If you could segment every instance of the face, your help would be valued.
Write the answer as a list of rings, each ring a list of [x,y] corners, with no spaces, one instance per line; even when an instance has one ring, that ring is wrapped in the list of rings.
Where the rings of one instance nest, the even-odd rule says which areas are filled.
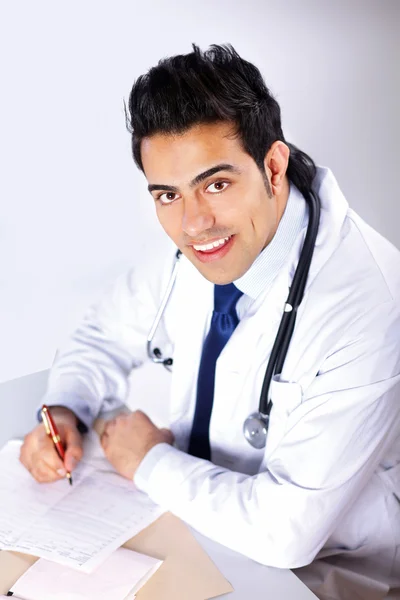
[[[157,134],[143,140],[141,146],[141,154],[144,170],[155,203],[158,218],[166,233],[206,279],[217,284],[227,284],[241,277],[250,267],[258,255],[274,236],[287,198],[287,189],[281,185],[285,177],[286,166],[273,159],[272,150],[266,158],[266,171],[272,194],[268,194],[263,176],[253,159],[243,149],[238,138],[234,136],[231,124],[227,123],[197,125],[180,135],[167,135]],[[277,178],[278,170],[280,185],[276,186]]]

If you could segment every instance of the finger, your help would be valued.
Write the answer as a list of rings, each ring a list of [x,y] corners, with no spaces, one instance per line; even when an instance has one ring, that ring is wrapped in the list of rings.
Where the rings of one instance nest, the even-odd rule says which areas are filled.
[[[74,470],[79,462],[82,458],[83,454],[83,446],[82,437],[78,430],[74,427],[67,427],[65,433],[65,439],[66,449],[65,453],[64,460],[65,469],[70,472]]]
[[[66,472],[64,462],[59,456],[53,444],[52,447],[44,452],[37,453],[33,458],[33,465],[38,464],[43,468],[50,470],[59,477],[65,476]]]
[[[151,425],[155,426],[151,419],[149,418],[147,414],[146,414],[140,410],[137,410],[129,415],[136,419],[140,420],[145,424]]]
[[[66,447],[70,448],[74,448],[78,455],[83,452],[83,440],[82,435],[75,426],[69,426],[65,428],[65,443]]]
[[[24,442],[20,450],[20,461],[30,472],[34,469],[36,465],[41,463],[45,464],[47,468],[51,470],[55,473],[59,470],[64,468],[63,462],[58,455],[56,451],[53,443],[47,436],[43,437],[40,431],[37,430],[25,437]]]
[[[40,443],[38,448],[31,456],[31,471],[38,465],[40,465],[42,470],[49,470],[53,472],[53,476],[52,480],[65,476],[69,467],[65,465],[65,460],[61,459],[52,440],[47,436]],[[62,436],[65,436],[66,444],[68,439],[68,433],[64,430]],[[46,476],[42,474],[41,480],[45,480]],[[74,452],[77,453],[80,451],[72,450],[72,457]],[[65,455],[67,457],[67,449]]]
[[[149,422],[150,423],[152,423],[152,420],[141,410],[135,410],[132,414],[139,418]]]
[[[66,474],[60,475],[50,467],[43,461],[41,461],[36,464],[30,470],[31,475],[40,483],[51,482],[58,480]]]

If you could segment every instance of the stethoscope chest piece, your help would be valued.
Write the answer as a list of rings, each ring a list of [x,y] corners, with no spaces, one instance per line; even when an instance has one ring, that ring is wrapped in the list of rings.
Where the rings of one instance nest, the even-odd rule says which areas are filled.
[[[245,421],[243,425],[243,433],[248,443],[256,449],[263,449],[266,445],[269,422],[269,416],[263,415],[259,412],[254,412]]]

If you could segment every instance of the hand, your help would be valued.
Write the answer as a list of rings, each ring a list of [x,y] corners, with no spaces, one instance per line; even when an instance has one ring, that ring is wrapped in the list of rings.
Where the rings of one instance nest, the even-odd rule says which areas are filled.
[[[74,413],[69,409],[62,407],[51,407],[51,413],[58,429],[65,448],[65,458],[64,463],[59,457],[51,439],[46,433],[43,423],[34,428],[24,439],[20,452],[20,461],[29,471],[36,480],[42,483],[55,481],[65,477],[67,471],[72,472],[82,457],[82,437],[77,428],[77,419]]]
[[[170,430],[157,428],[147,416],[142,411],[136,411],[129,414],[121,414],[114,419],[106,423],[103,434],[101,436],[101,443],[106,456],[110,462],[119,473],[128,479],[132,480],[140,463],[151,448],[160,443],[165,443],[172,444],[174,440],[173,434]]]

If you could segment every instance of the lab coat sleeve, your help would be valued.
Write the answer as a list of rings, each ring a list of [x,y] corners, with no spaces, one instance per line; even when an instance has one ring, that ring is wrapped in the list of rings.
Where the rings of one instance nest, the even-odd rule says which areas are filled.
[[[324,360],[318,374],[304,392],[301,404],[288,415],[284,437],[268,459],[266,470],[252,477],[218,467],[207,461],[190,456],[166,444],[155,446],[143,460],[134,478],[135,484],[157,502],[209,537],[266,565],[284,568],[295,568],[310,564],[333,532],[338,521],[351,506],[372,475],[400,428],[400,319],[395,304],[390,302],[357,319],[344,334],[341,341]]]
[[[100,302],[90,308],[85,315],[83,321],[60,351],[50,373],[47,392],[42,402],[51,405],[65,406],[73,410],[84,425],[89,428],[101,409],[107,410],[119,406],[125,399],[128,392],[128,377],[132,368],[137,367],[146,359],[146,340],[149,326],[154,318],[157,301],[157,290],[152,289],[136,270],[132,269],[127,273],[121,276],[107,290]]]

